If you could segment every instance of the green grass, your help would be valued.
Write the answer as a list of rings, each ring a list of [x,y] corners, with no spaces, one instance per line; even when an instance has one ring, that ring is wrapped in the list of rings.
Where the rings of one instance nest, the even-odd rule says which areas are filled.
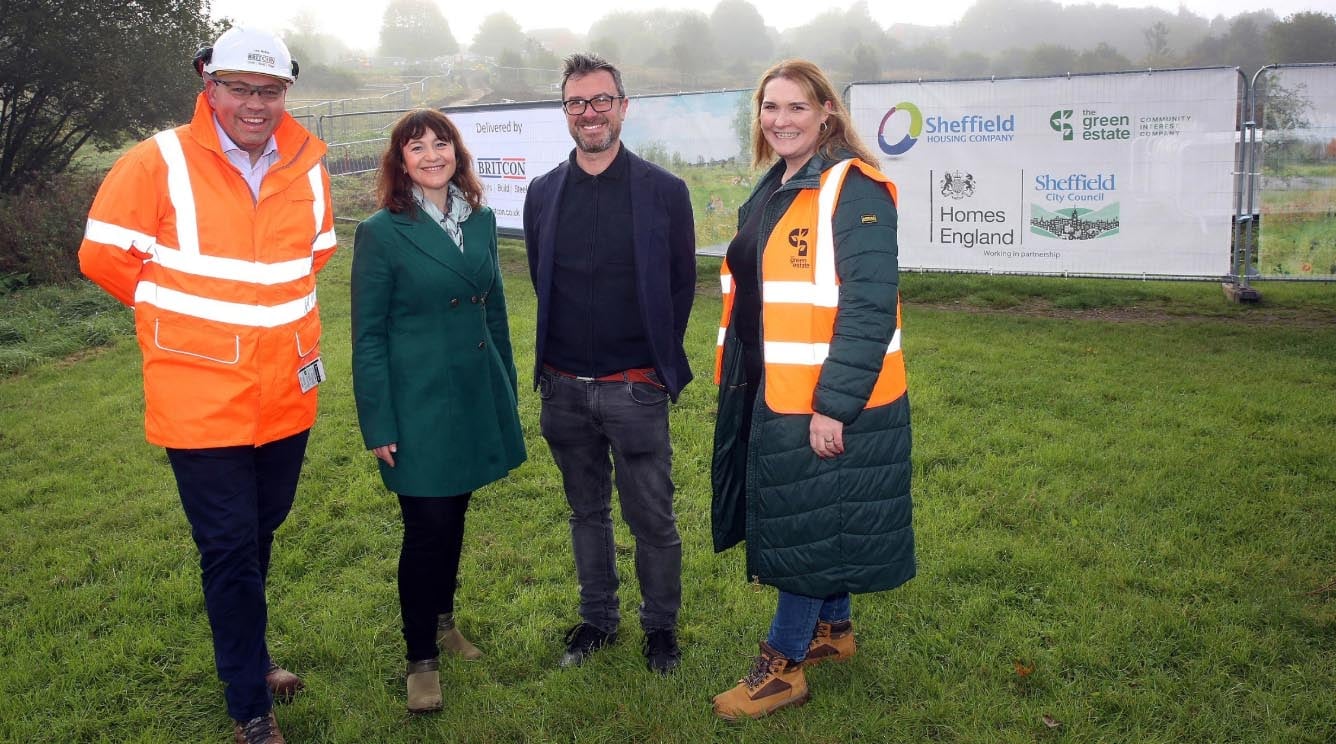
[[[0,305],[5,310],[0,316],[0,377],[21,372],[42,364],[88,349],[105,346],[133,333],[133,319],[130,311],[93,284],[81,281],[67,286],[45,286],[20,290],[7,295],[0,294]]]
[[[678,515],[684,542],[683,666],[672,678],[657,679],[642,667],[631,538],[617,522],[624,622],[619,643],[577,670],[557,670],[561,633],[575,621],[577,601],[560,480],[537,429],[538,397],[524,384],[520,402],[530,459],[511,476],[478,492],[470,514],[457,609],[462,628],[488,654],[480,663],[444,662],[445,711],[422,719],[405,716],[395,572],[400,517],[360,442],[351,395],[347,303],[350,250],[343,249],[320,279],[328,372],[296,507],[278,537],[270,582],[271,645],[277,658],[306,677],[310,689],[277,715],[290,740],[304,742],[946,741],[951,742],[1328,742],[1336,733],[1336,329],[1330,286],[1262,285],[1262,306],[1227,305],[1218,285],[906,275],[904,328],[915,421],[914,490],[919,576],[900,590],[854,599],[860,652],[852,661],[811,671],[812,703],[761,721],[730,725],[713,719],[707,700],[743,674],[773,610],[774,591],[746,583],[740,551],[710,551],[708,474],[715,388],[708,382],[719,308],[711,262],[705,261],[687,345],[698,375],[672,413]],[[40,364],[0,381],[0,672],[0,741],[222,742],[230,729],[214,672],[193,547],[164,454],[143,442],[138,352],[129,337],[74,364]],[[508,241],[502,249],[521,379],[532,364],[534,303],[520,247]]]

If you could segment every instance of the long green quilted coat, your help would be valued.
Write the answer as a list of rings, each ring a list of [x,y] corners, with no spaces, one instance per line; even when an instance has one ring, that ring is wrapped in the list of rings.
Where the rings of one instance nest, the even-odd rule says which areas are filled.
[[[750,432],[740,432],[746,396],[742,354],[731,326],[725,334],[712,472],[713,489],[712,518],[715,551],[722,551],[745,540],[747,578],[794,593],[818,597],[885,590],[907,582],[915,573],[910,487],[911,428],[908,394],[889,404],[864,410],[895,327],[898,286],[897,213],[883,187],[851,168],[834,216],[836,269],[841,281],[836,327],[814,396],[814,410],[844,422],[845,454],[823,462],[809,447],[810,415],[777,414],[764,405],[764,377],[754,405]],[[758,262],[770,232],[801,188],[818,189],[821,171],[837,162],[817,155],[764,204],[759,203],[783,172],[782,160],[766,173],[738,214],[741,226],[752,209],[765,208],[759,233]]]

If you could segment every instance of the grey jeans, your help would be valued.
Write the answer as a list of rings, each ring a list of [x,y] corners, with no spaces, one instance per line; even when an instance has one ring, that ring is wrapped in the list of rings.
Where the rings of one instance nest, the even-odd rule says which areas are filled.
[[[640,621],[645,630],[674,629],[680,607],[682,550],[673,509],[674,486],[671,479],[671,446],[668,423],[668,394],[661,389],[645,383],[583,381],[545,371],[540,375],[541,429],[561,473],[566,497],[571,510],[570,525],[577,576],[580,586],[580,616],[583,621],[608,633],[617,630],[620,619],[617,591],[619,586],[611,511],[611,496],[614,474],[622,514],[635,540],[635,568],[641,590]]]

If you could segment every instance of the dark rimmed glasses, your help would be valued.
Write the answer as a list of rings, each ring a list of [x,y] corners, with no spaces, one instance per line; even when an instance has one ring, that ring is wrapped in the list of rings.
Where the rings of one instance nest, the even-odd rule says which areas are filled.
[[[588,99],[582,98],[574,98],[563,100],[562,106],[567,115],[578,116],[586,112],[587,107],[591,107],[596,113],[606,113],[612,109],[615,101],[625,98],[625,96],[613,96],[601,94]]]
[[[255,86],[237,81],[229,81],[211,75],[209,79],[217,85],[227,91],[233,98],[243,101],[247,100],[253,95],[258,95],[261,100],[267,103],[278,101],[286,90],[286,86],[278,85]]]

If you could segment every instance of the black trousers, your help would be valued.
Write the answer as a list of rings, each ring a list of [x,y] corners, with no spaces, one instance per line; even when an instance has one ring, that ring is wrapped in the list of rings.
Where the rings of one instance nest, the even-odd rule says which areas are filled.
[[[461,553],[466,514],[471,496],[470,492],[451,497],[418,497],[399,495],[404,531],[398,569],[398,585],[407,661],[411,662],[434,658],[439,655],[435,635],[438,615],[453,612],[459,562]]]
[[[270,660],[265,640],[267,621],[266,581],[274,533],[283,522],[292,506],[309,432],[304,432],[257,447],[249,445],[201,449],[167,449],[184,509],[199,553],[205,605],[212,632],[216,667],[223,684],[230,717],[243,721],[267,713],[273,702],[264,678]]]

